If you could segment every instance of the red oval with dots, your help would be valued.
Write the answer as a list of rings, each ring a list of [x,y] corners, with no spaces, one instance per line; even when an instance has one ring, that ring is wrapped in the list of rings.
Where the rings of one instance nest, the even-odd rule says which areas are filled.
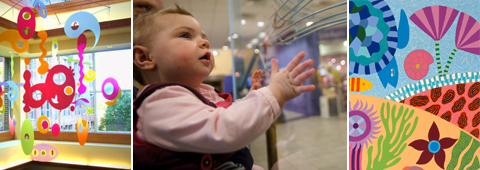
[[[17,18],[17,27],[20,34],[23,39],[27,39],[26,40],[31,38],[35,32],[35,25],[36,27],[35,17],[33,12],[30,8],[26,7],[25,7],[21,9]]]

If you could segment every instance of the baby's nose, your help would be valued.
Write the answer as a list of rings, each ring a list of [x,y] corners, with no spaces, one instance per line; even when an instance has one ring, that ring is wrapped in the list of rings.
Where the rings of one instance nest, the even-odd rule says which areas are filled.
[[[209,41],[205,39],[204,39],[200,42],[200,46],[203,48],[205,48],[209,49],[210,48]]]

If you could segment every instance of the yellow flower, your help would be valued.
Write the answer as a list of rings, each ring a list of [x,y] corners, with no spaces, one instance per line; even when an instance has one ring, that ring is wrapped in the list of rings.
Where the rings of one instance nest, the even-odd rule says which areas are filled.
[[[92,115],[94,110],[92,107],[88,107],[87,109],[87,113],[88,115]]]

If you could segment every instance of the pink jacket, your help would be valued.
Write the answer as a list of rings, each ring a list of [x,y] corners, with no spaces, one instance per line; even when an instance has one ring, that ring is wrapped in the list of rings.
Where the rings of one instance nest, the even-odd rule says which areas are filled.
[[[245,97],[234,102],[231,106],[226,109],[222,107],[214,108],[205,104],[201,101],[189,90],[179,86],[169,86],[156,91],[145,99],[140,107],[137,111],[138,116],[137,129],[137,133],[139,138],[153,145],[170,150],[180,152],[219,153],[223,153],[236,151],[244,147],[249,144],[266,131],[273,121],[279,116],[281,111],[280,107],[271,91],[265,87],[251,92]],[[215,92],[213,87],[202,83],[199,87],[199,92],[208,99],[218,105],[223,99]],[[138,95],[142,93],[142,89]]]

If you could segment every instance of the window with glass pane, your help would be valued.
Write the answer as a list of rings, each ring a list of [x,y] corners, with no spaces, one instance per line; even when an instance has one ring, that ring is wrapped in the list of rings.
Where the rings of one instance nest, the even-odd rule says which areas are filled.
[[[91,81],[82,80],[87,89],[84,94],[78,94],[79,80],[79,58],[77,54],[45,58],[51,67],[60,64],[74,69],[74,75],[77,85],[75,97],[70,107],[62,110],[58,110],[52,107],[50,103],[46,102],[43,106],[33,109],[27,117],[32,123],[36,131],[36,121],[42,115],[49,118],[51,125],[58,123],[62,131],[75,131],[75,126],[79,118],[86,120],[88,116],[89,131],[107,131],[126,132],[130,133],[131,125],[131,80],[132,74],[131,69],[124,68],[131,68],[131,64],[124,61],[129,59],[130,50],[126,50],[122,50],[88,53],[83,54],[83,72],[86,77],[89,70],[95,71],[95,79]],[[105,102],[109,101],[102,95],[102,85],[103,81],[110,77],[114,78],[118,83],[122,91],[122,95],[113,106],[108,106]],[[33,68],[37,68],[41,65],[38,59],[31,59],[31,64],[26,67],[32,74],[31,84],[45,83],[46,75],[41,75]],[[60,74],[54,75],[54,82],[60,84],[65,81],[65,76]],[[32,97],[35,99],[41,99],[41,93],[34,92]],[[83,108],[81,105],[76,106],[75,102],[88,101]],[[87,110],[92,110],[92,114],[88,115]]]
[[[7,131],[9,130],[9,125],[8,125],[10,110],[9,103],[10,103],[7,98],[7,91],[9,90],[7,86],[1,86],[3,92],[5,92],[1,97],[3,102],[1,103],[2,105],[0,108],[1,111],[3,109],[2,114],[0,111],[0,132]],[[5,70],[5,64],[7,64],[4,57],[0,57],[0,74],[1,74],[4,76],[0,76],[0,82],[5,82],[5,80],[10,80],[10,71]]]
[[[129,49],[121,50],[100,52],[94,53],[96,78],[95,84],[96,108],[95,107],[98,131],[131,131],[131,92],[132,86],[131,82],[132,78],[131,63],[126,61],[131,61],[131,53]],[[122,91],[122,94],[115,105],[109,106],[104,103],[108,101],[102,94],[102,85],[105,79],[110,77],[114,78],[117,82]]]

